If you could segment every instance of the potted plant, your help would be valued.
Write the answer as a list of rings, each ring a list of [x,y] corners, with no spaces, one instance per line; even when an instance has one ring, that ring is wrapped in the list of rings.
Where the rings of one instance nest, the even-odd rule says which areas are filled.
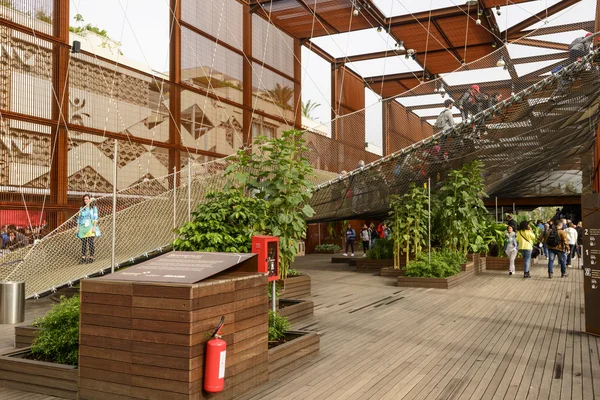
[[[448,289],[462,283],[467,279],[475,274],[475,270],[472,262],[467,262],[465,255],[457,251],[443,250],[438,249],[431,252],[431,260],[429,260],[429,254],[423,253],[418,257],[407,264],[406,269],[406,276],[398,276],[398,286],[407,287],[418,287]]]
[[[3,377],[0,385],[19,389],[26,387],[27,391],[37,393],[69,399],[76,399],[78,395],[78,373],[77,369],[79,349],[79,326],[80,304],[79,297],[75,296],[68,299],[64,297],[44,316],[34,321],[33,325],[38,329],[34,340],[31,346],[6,353],[0,356],[0,370]]]
[[[309,296],[311,295],[311,276],[300,272],[294,269],[289,269],[286,278],[279,279],[277,283],[279,294],[287,299],[296,299]]]
[[[299,331],[289,331],[290,323],[286,318],[270,310],[269,315],[269,339],[268,361],[269,379],[276,379],[285,375],[299,366],[309,361],[318,353],[320,346],[320,337],[317,332]]]
[[[373,245],[367,252],[367,257],[356,259],[357,272],[366,272],[375,270],[378,271],[385,267],[393,267],[394,259],[394,241],[391,239],[378,238]]]
[[[341,249],[340,245],[334,244],[320,244],[315,247],[315,252],[325,254],[334,254],[340,251]]]

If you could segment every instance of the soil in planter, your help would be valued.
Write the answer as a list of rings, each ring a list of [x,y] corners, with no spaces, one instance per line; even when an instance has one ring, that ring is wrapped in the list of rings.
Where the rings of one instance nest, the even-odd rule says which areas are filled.
[[[284,309],[284,308],[296,305],[302,303],[301,301],[284,300],[280,300],[278,309]]]
[[[269,341],[268,344],[268,348],[270,349],[286,343],[290,341],[298,338],[303,336],[305,335],[298,334],[294,334],[286,333],[284,337],[278,341]]]

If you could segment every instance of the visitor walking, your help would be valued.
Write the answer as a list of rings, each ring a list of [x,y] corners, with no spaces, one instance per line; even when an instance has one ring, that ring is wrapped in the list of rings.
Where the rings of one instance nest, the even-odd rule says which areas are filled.
[[[539,239],[542,244],[544,256],[548,259],[548,249],[547,245],[544,240],[545,236],[546,237],[550,230],[550,225],[551,224],[545,223]]]
[[[578,235],[577,231],[574,224],[571,221],[568,226],[565,230],[567,237],[567,241],[569,248],[566,261],[567,267],[570,267],[572,263],[572,259],[576,256],[576,250]]]
[[[509,259],[509,275],[513,275],[515,272],[515,259],[518,253],[518,245],[516,239],[516,234],[513,229],[512,226],[508,226],[506,231],[504,235],[505,237],[505,242],[504,251]]]
[[[371,239],[371,232],[369,228],[368,228],[366,224],[364,224],[362,229],[361,232],[361,236],[363,251],[364,252],[363,257],[367,257],[367,251],[369,250]]]
[[[557,258],[561,269],[561,277],[567,277],[568,275],[566,271],[566,259],[565,254],[568,249],[567,233],[563,229],[563,223],[559,220],[555,225],[555,227],[550,230],[544,240],[548,248],[549,253],[548,264],[548,276],[551,280],[553,276],[553,265],[555,258]]]
[[[523,257],[524,261],[524,278],[530,278],[530,266],[531,256],[533,248],[533,243],[535,239],[535,235],[531,229],[530,224],[526,221],[522,221],[519,227],[516,237],[517,244],[519,251]]]
[[[512,227],[514,232],[516,233],[518,229],[517,222],[514,218],[513,220],[513,216],[512,214],[508,214],[507,217],[507,225],[511,226]]]
[[[580,261],[580,267],[583,268],[583,260],[582,256],[583,252],[582,253],[583,239],[583,234],[582,221],[579,221],[576,228],[578,236],[577,239],[577,246],[576,248],[577,256]]]
[[[354,229],[351,226],[351,224],[348,224],[347,227],[345,234],[346,241],[345,252],[342,256],[348,256],[348,252],[349,246],[351,249],[351,255],[353,258],[354,254],[354,241],[356,237],[356,233]]]
[[[376,241],[379,236],[377,228],[374,223],[371,223],[369,228],[371,232],[371,246],[369,247],[373,247],[374,246]]]
[[[98,220],[99,216],[97,207],[94,205],[90,195],[83,195],[83,205],[80,209],[78,218],[77,219],[78,230],[76,236],[81,239],[82,245],[81,257],[80,264],[93,262],[95,254],[95,238],[101,236],[98,226]]]
[[[434,125],[435,127],[440,129],[443,131],[447,129],[452,128],[455,124],[452,109],[454,106],[454,102],[451,98],[444,101],[444,105],[445,109],[439,114],[437,119]]]

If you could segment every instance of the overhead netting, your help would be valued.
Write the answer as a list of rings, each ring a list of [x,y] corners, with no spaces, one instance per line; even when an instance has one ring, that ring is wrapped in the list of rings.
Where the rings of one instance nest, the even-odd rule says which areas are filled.
[[[402,194],[411,182],[424,183],[431,177],[433,186],[442,182],[446,173],[472,160],[482,160],[485,165],[485,180],[489,196],[517,197],[576,194],[589,189],[593,176],[591,156],[599,117],[598,106],[600,87],[599,51],[597,50],[521,90],[508,83],[508,89],[515,91],[497,102],[490,102],[489,107],[467,115],[465,120],[457,119],[457,125],[410,146],[320,185],[316,188],[311,203],[316,212],[311,222],[333,221],[342,219],[384,216],[388,210],[388,195]],[[438,80],[421,85],[406,96],[425,95],[438,92],[442,82]],[[455,99],[471,86],[472,81],[457,90],[447,85],[443,90]],[[486,87],[480,84],[480,91]]]

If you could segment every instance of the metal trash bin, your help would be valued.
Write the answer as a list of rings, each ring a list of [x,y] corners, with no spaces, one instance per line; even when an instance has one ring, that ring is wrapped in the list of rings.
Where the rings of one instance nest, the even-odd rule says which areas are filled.
[[[25,282],[16,282],[9,281],[5,282],[0,282],[0,324],[15,324],[24,322],[25,318]]]

